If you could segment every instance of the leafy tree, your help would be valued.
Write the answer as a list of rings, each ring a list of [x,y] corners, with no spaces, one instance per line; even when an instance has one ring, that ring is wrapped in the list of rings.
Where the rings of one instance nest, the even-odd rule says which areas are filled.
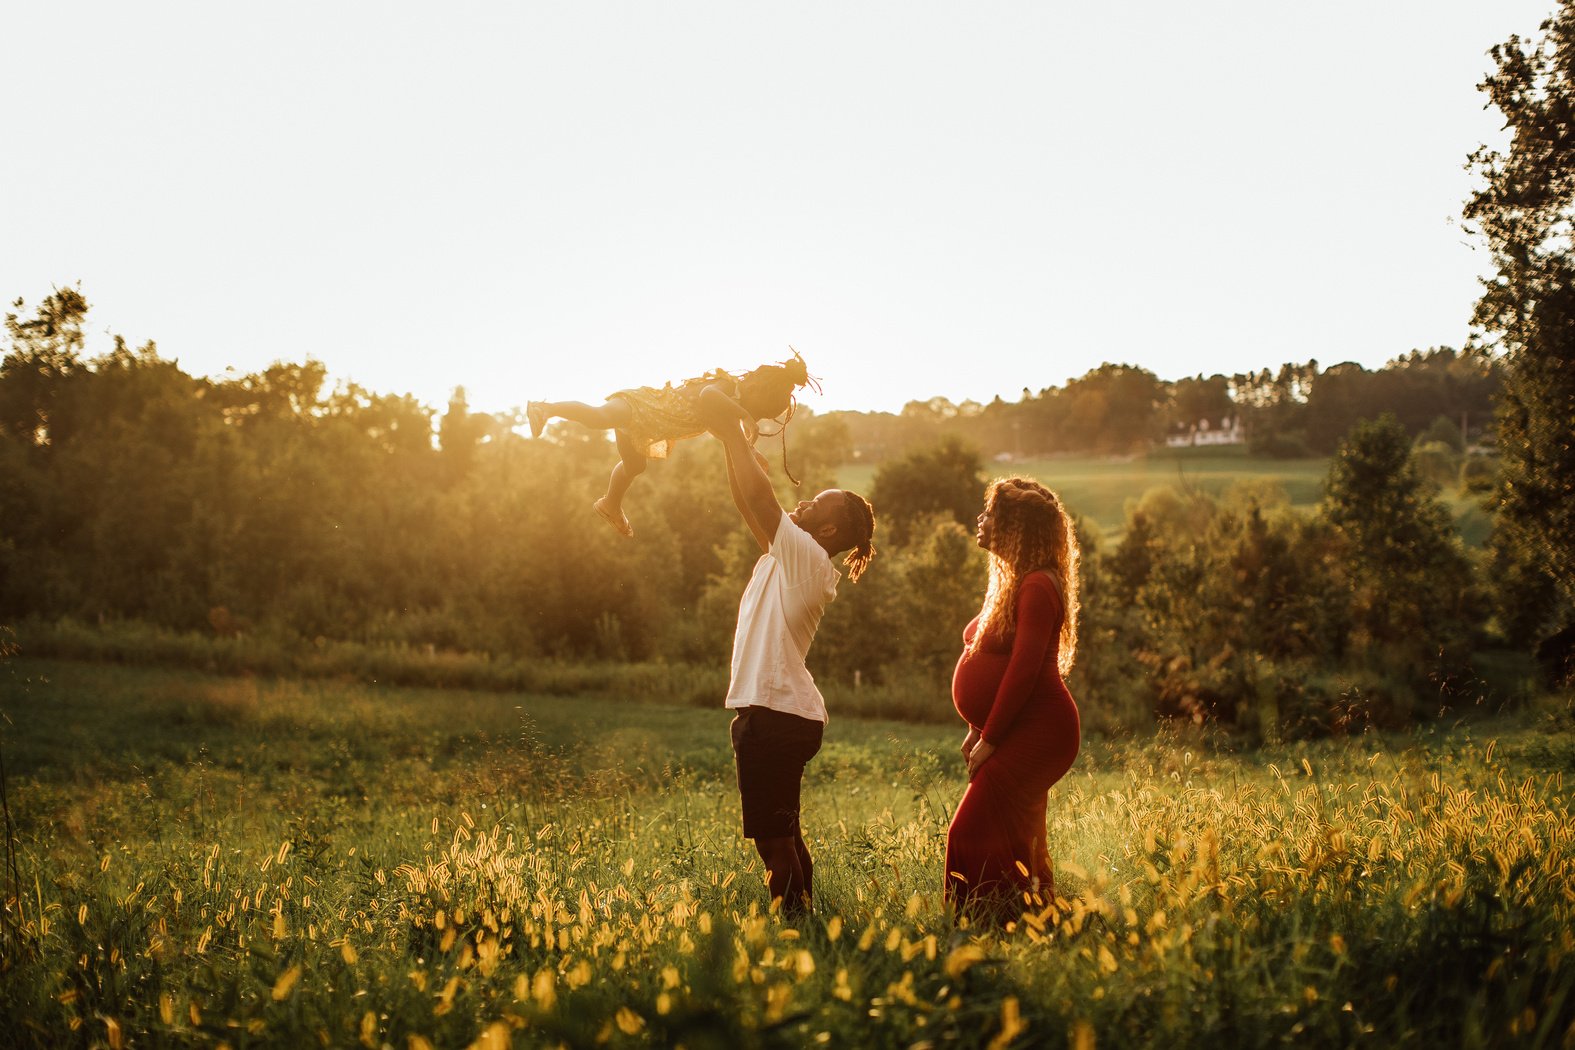
[[[1503,116],[1511,137],[1506,151],[1479,148],[1468,162],[1483,183],[1465,205],[1465,219],[1487,241],[1497,273],[1487,280],[1474,317],[1490,346],[1501,354],[1506,367],[1497,420],[1501,456],[1496,549],[1516,570],[1496,573],[1498,579],[1517,587],[1523,602],[1508,594],[1504,605],[1533,604],[1544,633],[1575,620],[1575,238],[1570,222],[1575,206],[1575,2],[1564,0],[1533,42],[1514,36],[1490,51],[1496,67],[1480,86]]]
[[[779,438],[762,436],[756,447],[770,462],[774,473],[780,468],[784,475],[789,468],[800,481],[799,491],[806,498],[833,485],[836,469],[852,458],[852,441],[845,414],[820,415],[800,406]],[[767,423],[767,433],[774,433],[776,425]]]
[[[1487,495],[1496,489],[1498,481],[1498,456],[1484,453],[1473,453],[1461,459],[1458,485],[1460,492],[1468,494]]]
[[[1310,449],[1322,453],[1332,452],[1353,425],[1363,420],[1377,417],[1387,407],[1378,400],[1374,374],[1355,362],[1343,362],[1330,367],[1317,376],[1310,387],[1304,419],[1304,430]]]
[[[1357,425],[1330,464],[1321,514],[1345,541],[1345,561],[1351,589],[1354,649],[1369,663],[1419,683],[1430,674],[1453,673],[1468,653],[1472,632],[1480,618],[1481,601],[1447,509],[1436,500],[1411,459],[1409,435],[1396,419],[1389,415]]]
[[[1177,500],[1155,517],[1161,526],[1150,535],[1148,555],[1152,564],[1135,596],[1142,642],[1136,659],[1149,669],[1155,711],[1164,717],[1181,716],[1196,720],[1236,721],[1231,699],[1239,691],[1236,670],[1239,654],[1254,647],[1242,615],[1253,603],[1252,590],[1264,588],[1269,577],[1261,571],[1254,580],[1238,574],[1234,523],[1215,498],[1203,493],[1177,494]],[[1253,622],[1267,610],[1252,610]]]
[[[892,620],[899,633],[900,658],[909,666],[948,676],[960,652],[963,628],[981,605],[987,581],[985,556],[976,545],[972,531],[943,516],[916,530],[915,542],[898,560],[895,576],[902,595]]]
[[[1497,367],[1481,354],[1459,354],[1448,346],[1404,354],[1374,372],[1350,362],[1333,365],[1310,380],[1302,422],[1310,448],[1324,454],[1334,451],[1354,424],[1390,411],[1412,435],[1423,435],[1462,448],[1465,440],[1459,425],[1475,420],[1480,429],[1492,411],[1492,398],[1500,383]]]
[[[1167,413],[1168,426],[1172,434],[1189,435],[1202,424],[1215,430],[1237,413],[1230,397],[1229,381],[1225,376],[1217,374],[1206,379],[1200,374],[1195,377],[1181,379],[1170,385]]]
[[[1274,485],[1234,485],[1222,498],[1170,488],[1152,490],[1130,509],[1122,543],[1110,557],[1097,560],[1085,618],[1087,663],[1081,676],[1098,690],[1102,703],[1113,702],[1130,711],[1275,729],[1279,722],[1275,692],[1294,693],[1311,668],[1339,663],[1346,633],[1340,558],[1331,555],[1327,526],[1294,513],[1284,492]],[[1268,710],[1254,710],[1265,701],[1260,681],[1267,682]]]
[[[1133,659],[1137,630],[1131,597],[1121,598],[1112,592],[1110,570],[1114,559],[1102,552],[1099,529],[1080,517],[1075,523],[1081,554],[1080,583],[1080,613],[1078,655],[1067,683],[1076,699],[1097,699],[1097,703],[1082,703],[1081,709],[1085,727],[1111,732],[1142,725],[1153,718],[1153,703],[1145,682],[1140,681]],[[1132,521],[1130,517],[1124,539],[1132,535]]]
[[[468,474],[474,462],[476,450],[486,433],[485,415],[470,412],[465,390],[462,386],[454,388],[446,411],[442,417],[439,429],[439,445],[451,480],[458,480]]]
[[[1418,441],[1413,448],[1412,457],[1419,475],[1431,485],[1440,488],[1453,485],[1458,481],[1462,456],[1443,441]]]
[[[1445,445],[1456,453],[1463,453],[1465,449],[1464,437],[1458,425],[1447,416],[1439,415],[1417,439],[1417,444],[1438,443]]]
[[[915,523],[927,516],[941,513],[961,525],[972,524],[982,508],[985,485],[983,465],[978,451],[957,438],[948,436],[882,465],[876,472],[870,497],[879,518],[879,528],[890,542],[901,545],[907,542]]]
[[[79,354],[83,346],[82,324],[90,306],[77,288],[58,289],[39,304],[34,318],[22,321],[17,314],[7,313],[4,322],[12,349],[0,363],[0,429],[27,443],[48,445],[55,404],[65,380],[80,368]],[[26,303],[21,298],[12,304],[20,311]]]
[[[1307,404],[1318,375],[1317,361],[1310,361],[1303,365],[1285,363],[1275,372],[1265,368],[1259,372],[1235,376],[1232,381],[1233,393],[1246,423],[1250,445],[1258,452],[1279,456],[1305,455]]]
[[[1133,605],[1141,588],[1147,582],[1162,548],[1155,519],[1145,505],[1150,501],[1146,499],[1137,506],[1128,508],[1126,520],[1119,544],[1104,560],[1103,575],[1108,579],[1107,588],[1112,600],[1124,606]]]
[[[1061,447],[1123,453],[1135,450],[1145,450],[1163,435],[1164,419],[1160,410],[1165,402],[1165,388],[1154,374],[1144,369],[1122,364],[1105,363],[1081,377],[1068,383],[1063,394],[1064,409],[1058,413],[1062,437]]]

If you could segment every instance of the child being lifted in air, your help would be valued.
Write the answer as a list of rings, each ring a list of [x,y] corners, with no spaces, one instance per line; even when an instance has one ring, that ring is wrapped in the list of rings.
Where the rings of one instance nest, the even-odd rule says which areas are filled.
[[[795,390],[812,382],[802,357],[794,350],[794,357],[779,364],[761,366],[738,377],[720,369],[661,388],[639,387],[616,391],[600,407],[578,402],[527,402],[526,412],[532,436],[538,438],[551,418],[562,418],[596,429],[614,429],[620,462],[613,467],[606,495],[594,501],[593,508],[626,538],[634,533],[622,509],[622,500],[632,481],[646,470],[649,458],[666,458],[672,443],[707,432],[700,410],[700,393],[712,387],[727,397],[752,444],[759,434],[759,421],[776,419],[785,427],[796,405]]]

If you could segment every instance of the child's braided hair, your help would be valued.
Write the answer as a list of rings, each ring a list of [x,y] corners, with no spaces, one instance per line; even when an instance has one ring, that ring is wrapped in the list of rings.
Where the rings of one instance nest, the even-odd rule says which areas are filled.
[[[807,385],[820,392],[820,382],[808,373],[805,361],[797,351],[793,349],[793,357],[778,364],[761,366],[742,375],[738,380],[741,397],[746,387],[750,390],[751,400],[773,407],[780,403],[784,407],[771,415],[781,424],[776,432],[765,436],[781,435],[783,468],[788,478],[797,487],[801,482],[792,473],[787,460],[786,429],[796,410],[796,389]]]

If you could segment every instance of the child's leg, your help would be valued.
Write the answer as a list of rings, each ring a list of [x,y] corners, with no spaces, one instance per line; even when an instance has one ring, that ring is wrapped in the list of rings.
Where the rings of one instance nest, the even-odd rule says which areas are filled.
[[[632,528],[622,510],[621,502],[633,480],[647,469],[647,458],[645,453],[626,432],[620,429],[615,431],[616,442],[621,458],[619,463],[615,465],[610,476],[607,494],[593,503],[595,509],[626,537],[632,536]]]
[[[550,418],[563,418],[596,429],[606,430],[627,426],[632,420],[632,411],[627,401],[621,398],[613,398],[599,406],[573,401],[554,402],[534,401],[527,403],[527,417],[533,437],[539,437]]]
[[[594,429],[614,429],[628,425],[631,419],[631,411],[627,402],[620,398],[616,398],[597,406],[575,401],[553,402],[537,402],[549,418],[555,417],[570,420]]]

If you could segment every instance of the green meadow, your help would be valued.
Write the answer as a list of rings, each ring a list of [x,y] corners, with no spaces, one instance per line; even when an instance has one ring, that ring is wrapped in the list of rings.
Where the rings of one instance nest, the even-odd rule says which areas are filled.
[[[958,928],[939,894],[946,821],[964,786],[954,728],[834,716],[806,783],[806,834],[816,858],[816,915],[795,927],[766,908],[759,864],[740,835],[724,711],[658,703],[636,693],[571,696],[409,688],[16,658],[0,666],[6,816],[12,828],[0,988],[0,1046],[25,1047],[911,1046],[1567,1046],[1575,1036],[1575,845],[1566,778],[1575,764],[1575,719],[1568,704],[1546,700],[1507,715],[1247,752],[1212,734],[1088,740],[1073,772],[1052,791],[1050,837],[1059,890],[1004,929]]]
[[[1107,535],[1119,533],[1124,526],[1128,507],[1153,487],[1173,487],[1218,495],[1235,483],[1266,482],[1281,486],[1293,507],[1309,511],[1320,501],[1329,463],[1328,458],[1278,459],[1250,456],[1244,446],[1159,450],[1146,455],[1125,457],[1063,456],[986,463],[989,476],[1020,474],[1033,477],[1055,489],[1072,511],[1094,522]],[[1464,540],[1475,547],[1485,541],[1491,524],[1478,496],[1463,496],[1452,488],[1439,493],[1454,518]],[[837,469],[840,485],[862,492],[871,491],[877,470],[875,466],[852,464]]]

